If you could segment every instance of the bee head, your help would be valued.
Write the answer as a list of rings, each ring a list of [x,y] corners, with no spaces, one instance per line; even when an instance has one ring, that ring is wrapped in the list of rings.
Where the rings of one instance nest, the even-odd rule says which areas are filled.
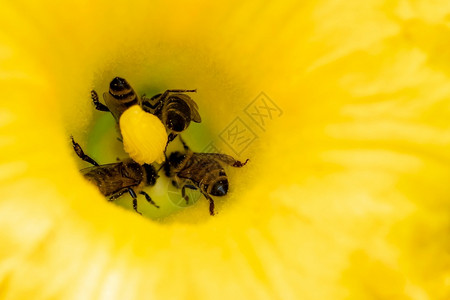
[[[125,90],[130,90],[131,88],[127,81],[125,79],[118,77],[116,77],[111,81],[110,86],[110,92],[119,92]]]
[[[181,152],[176,151],[171,153],[168,159],[164,165],[164,168],[166,176],[170,177],[171,175],[171,170],[176,169],[182,164],[186,157],[186,155],[181,153]]]
[[[149,164],[143,164],[144,169],[146,174],[146,183],[148,186],[152,186],[155,185],[156,181],[159,176],[156,171],[156,170],[153,165]]]
[[[228,181],[227,179],[223,179],[214,183],[214,184],[210,191],[211,195],[216,196],[223,196],[227,194],[228,190]]]

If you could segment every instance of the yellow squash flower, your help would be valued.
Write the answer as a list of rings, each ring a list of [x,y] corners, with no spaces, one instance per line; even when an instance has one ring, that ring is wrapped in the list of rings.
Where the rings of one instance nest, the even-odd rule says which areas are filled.
[[[346,1],[198,1],[170,3],[165,1],[83,1],[62,3],[43,1],[3,1],[0,5],[0,299],[450,299],[450,188],[450,60],[447,51],[450,32],[449,1],[388,0]],[[110,80],[116,76],[126,78],[140,94],[154,95],[168,89],[198,89],[193,97],[198,104],[203,123],[192,125],[183,136],[194,150],[217,149],[249,162],[243,169],[229,168],[230,192],[223,200],[216,196],[217,216],[211,217],[204,197],[184,209],[170,202],[167,185],[148,189],[162,209],[142,205],[147,218],[106,201],[96,187],[84,180],[78,169],[85,168],[69,145],[71,135],[101,164],[114,162],[122,149],[111,115],[95,111],[88,96],[91,89],[104,93]],[[130,198],[123,196],[122,205],[129,205]]]

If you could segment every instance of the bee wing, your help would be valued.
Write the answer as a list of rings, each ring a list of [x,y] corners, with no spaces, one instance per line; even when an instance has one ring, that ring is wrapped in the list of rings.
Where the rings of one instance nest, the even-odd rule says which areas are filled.
[[[104,196],[110,196],[117,193],[125,188],[136,186],[138,183],[136,179],[125,177],[121,172],[121,167],[120,169],[121,162],[117,163],[114,163],[97,166],[94,166],[82,169],[81,172],[87,180],[91,182],[96,185]]]
[[[194,108],[198,109],[198,106],[194,100],[189,96],[185,94],[180,94],[182,93],[178,94],[172,95],[175,96],[183,100],[188,103],[190,107],[194,107]]]
[[[176,173],[177,177],[185,179],[191,179],[192,175],[191,170],[189,169],[184,169],[180,170],[180,171]]]
[[[198,106],[194,100],[192,100],[192,98],[185,94],[176,94],[176,98],[177,97],[181,99],[187,103],[191,109],[191,120],[197,123],[199,123],[201,122],[201,118],[199,113],[198,112]]]
[[[197,123],[201,123],[201,118],[199,113],[198,113],[197,109],[193,108],[192,107],[191,114],[192,112],[191,117],[192,121],[193,121]]]
[[[115,163],[105,164],[97,166],[93,166],[81,169],[80,171],[83,175],[92,172],[90,171],[108,170],[112,170],[116,169],[119,164],[121,164],[121,162],[119,162]]]
[[[141,96],[141,102],[143,110],[150,113],[154,114],[161,103],[159,99],[162,94],[157,94],[150,98],[148,98],[144,95]]]
[[[222,162],[234,167],[240,167],[246,164],[246,162],[242,163],[231,156],[226,154],[214,153],[199,153],[196,155],[206,156],[211,159]]]
[[[112,97],[110,94],[105,92],[104,94],[103,92],[103,98],[105,102],[105,103],[109,103],[111,102],[110,98]]]
[[[103,166],[99,165],[101,166],[93,166],[84,168],[79,171],[82,173],[82,175],[86,175],[86,174],[94,172],[100,169]]]
[[[199,172],[198,165],[202,163],[202,158],[198,156],[194,155],[193,154],[183,169],[179,170],[176,174],[176,177],[184,179],[189,180],[195,185],[196,181],[198,183],[200,180],[199,176],[202,177],[202,172]]]

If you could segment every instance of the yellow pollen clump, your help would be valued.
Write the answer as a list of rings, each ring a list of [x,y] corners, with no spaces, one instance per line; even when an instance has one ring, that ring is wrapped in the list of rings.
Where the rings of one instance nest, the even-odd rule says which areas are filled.
[[[121,116],[119,122],[121,132],[125,151],[129,154],[132,159],[141,164],[145,163],[149,164],[154,162],[161,163],[165,160],[164,154],[164,150],[168,139],[166,130],[160,119],[152,114],[146,112],[138,105],[134,105],[125,111]]]

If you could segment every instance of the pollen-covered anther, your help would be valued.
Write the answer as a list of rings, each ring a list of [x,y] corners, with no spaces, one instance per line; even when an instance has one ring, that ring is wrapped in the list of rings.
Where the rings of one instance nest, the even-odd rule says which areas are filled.
[[[154,162],[161,163],[164,161],[164,151],[168,138],[166,130],[159,118],[152,114],[146,112],[138,105],[134,105],[125,111],[121,116],[119,122],[125,151],[129,154],[132,159],[141,164],[149,164]]]

